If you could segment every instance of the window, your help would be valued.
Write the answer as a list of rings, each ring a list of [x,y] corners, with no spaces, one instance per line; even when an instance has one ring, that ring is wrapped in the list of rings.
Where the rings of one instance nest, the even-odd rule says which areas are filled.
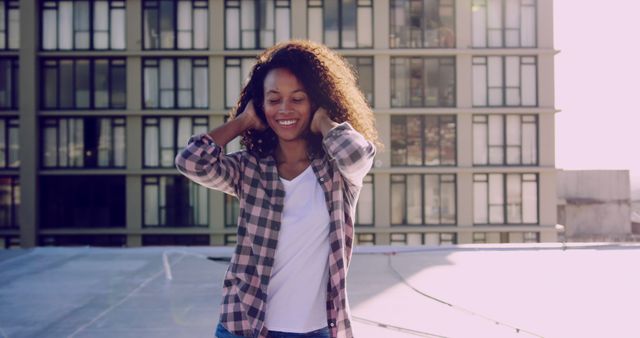
[[[145,109],[154,108],[166,109],[183,108],[208,108],[208,58],[149,58],[143,60],[144,70],[144,86],[143,90],[144,94],[144,100],[143,105]]]
[[[39,237],[39,246],[81,246],[104,247],[126,247],[126,235],[48,235]]]
[[[19,118],[15,117],[2,117],[0,120],[0,168],[19,168],[20,164],[19,149]]]
[[[228,194],[224,194],[225,218],[225,227],[237,227],[237,225],[239,214],[239,203],[238,199],[234,196]]]
[[[373,96],[374,94],[374,90],[373,86],[374,82],[374,74],[373,57],[344,57],[354,68],[357,74],[357,82],[358,86],[363,93],[370,106],[373,106],[374,100]]]
[[[224,235],[224,245],[227,246],[235,246],[237,243],[237,235],[235,234],[228,234]]]
[[[455,104],[455,59],[452,57],[391,57],[391,107],[453,107]]]
[[[225,0],[225,45],[226,49],[263,49],[271,46],[280,41],[288,40],[291,36],[290,29],[290,0],[272,0],[268,1],[258,0]]]
[[[411,174],[405,175],[395,174],[391,176],[391,225],[425,225],[456,224],[456,179],[454,174]]]
[[[537,174],[474,174],[474,224],[538,224],[538,178]]]
[[[144,167],[148,168],[152,167],[175,168],[175,158],[179,150],[185,147],[190,136],[199,133],[208,131],[208,117],[184,117],[147,117],[143,119],[144,133],[143,137],[144,159]]]
[[[539,243],[539,232],[489,232],[487,233],[483,232],[473,233],[473,243]]]
[[[536,32],[537,28],[536,21],[536,0],[473,0],[472,9],[472,35],[473,47],[485,48],[484,47],[494,48],[509,47],[507,48],[520,47],[536,47]]]
[[[0,58],[0,109],[13,110],[18,110],[19,86],[18,58],[8,58]]]
[[[126,105],[126,65],[124,59],[44,59],[43,64],[43,93],[41,105],[45,109],[124,109]]]
[[[355,225],[358,226],[373,226],[374,224],[375,195],[374,194],[374,178],[372,174],[369,174],[364,177],[363,181],[363,185],[359,196],[358,201],[356,208]]]
[[[20,41],[19,37],[20,33],[20,17],[19,0],[4,0],[0,2],[0,50],[18,50],[20,47]]]
[[[371,246],[375,245],[375,237],[376,237],[374,233],[357,233],[356,236],[356,241],[355,245],[362,246]]]
[[[474,149],[473,156],[475,165],[537,165],[537,115],[473,115],[473,136],[474,140],[473,145]]]
[[[144,176],[143,181],[143,227],[208,227],[209,210],[208,205],[208,188],[191,181],[184,176]]]
[[[209,235],[183,235],[164,234],[160,235],[142,235],[142,246],[209,246]]]
[[[97,0],[93,1],[79,0],[57,0],[53,1],[44,1],[42,7],[42,50],[122,50],[126,49],[125,39],[126,29],[125,1]]]
[[[41,147],[43,150],[41,163],[44,168],[124,168],[126,156],[125,143],[125,117],[47,117],[42,120],[42,130],[44,134]]]
[[[482,56],[473,58],[473,105],[478,107],[487,106],[537,106],[537,62],[535,56]]]
[[[126,223],[126,175],[45,175],[40,177],[40,217],[42,228],[124,228]]]
[[[0,229],[18,229],[20,225],[19,218],[19,214],[21,202],[20,198],[21,196],[21,190],[18,176],[0,176]]]
[[[307,26],[309,39],[323,43],[329,47],[334,48],[373,48],[373,0],[308,0]]]
[[[390,245],[408,245],[412,246],[423,245],[431,246],[448,245],[457,244],[457,233],[390,233]]]
[[[162,0],[156,1],[144,0],[144,13],[143,23],[144,33],[143,37],[144,43],[144,49],[148,50],[153,49],[164,49],[195,50],[208,48],[208,14],[208,1],[186,0]]]
[[[225,59],[225,107],[230,108],[235,107],[240,97],[241,90],[247,82],[249,74],[256,61],[255,57],[229,57]]]
[[[21,249],[20,243],[20,239],[19,235],[0,235],[0,249]]]
[[[391,119],[391,166],[447,166],[456,164],[456,115],[415,115],[397,116],[393,115]]]
[[[455,19],[454,0],[391,0],[390,5],[390,40],[389,44],[391,48],[451,48],[455,47]]]

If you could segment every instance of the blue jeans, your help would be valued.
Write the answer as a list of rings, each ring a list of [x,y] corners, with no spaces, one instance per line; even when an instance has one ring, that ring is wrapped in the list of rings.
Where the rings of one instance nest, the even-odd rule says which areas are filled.
[[[268,333],[268,337],[271,338],[330,338],[330,332],[328,326],[320,329],[309,332],[303,333],[294,333],[288,332],[270,331]],[[220,338],[247,338],[245,337],[235,335],[227,330],[222,324],[218,323],[216,328],[215,337]]]

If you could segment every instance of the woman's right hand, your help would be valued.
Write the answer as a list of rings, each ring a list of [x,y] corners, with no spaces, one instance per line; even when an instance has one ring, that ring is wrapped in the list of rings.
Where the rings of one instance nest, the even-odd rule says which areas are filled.
[[[256,113],[252,100],[250,100],[246,106],[243,111],[238,117],[244,121],[245,130],[254,129],[260,131],[267,129],[265,124]]]

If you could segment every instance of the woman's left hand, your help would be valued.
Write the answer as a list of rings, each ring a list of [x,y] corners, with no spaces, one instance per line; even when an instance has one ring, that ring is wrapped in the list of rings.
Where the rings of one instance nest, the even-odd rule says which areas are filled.
[[[324,135],[337,124],[337,123],[332,120],[329,116],[328,112],[325,108],[321,107],[315,111],[310,127],[311,132]]]

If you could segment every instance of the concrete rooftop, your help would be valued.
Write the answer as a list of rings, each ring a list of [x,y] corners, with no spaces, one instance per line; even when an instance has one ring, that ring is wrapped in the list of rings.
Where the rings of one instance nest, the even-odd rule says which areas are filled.
[[[356,248],[349,275],[348,286],[356,338],[399,337],[563,337],[640,337],[640,245],[604,244],[572,244],[564,251],[560,244],[463,246],[433,248],[415,247],[370,247]],[[0,250],[0,337],[212,337],[217,320],[222,278],[228,263],[209,261],[206,257],[229,257],[231,248],[203,247],[167,247],[118,249],[80,248],[39,248],[27,250]],[[396,250],[396,255],[384,254]]]

